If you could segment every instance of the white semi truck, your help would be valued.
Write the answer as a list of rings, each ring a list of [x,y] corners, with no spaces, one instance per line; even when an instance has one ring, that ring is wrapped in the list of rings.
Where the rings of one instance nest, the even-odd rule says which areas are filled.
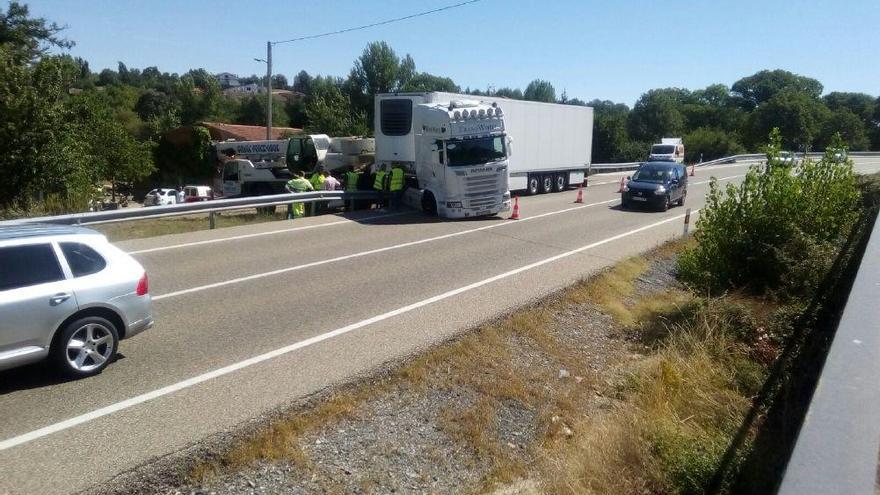
[[[428,212],[451,218],[493,215],[510,208],[510,190],[524,189],[533,194],[562,190],[570,185],[582,183],[590,163],[593,115],[592,108],[440,92],[377,94],[375,104],[376,161],[378,166],[402,165],[407,174],[408,187],[404,201]]]
[[[319,165],[330,171],[352,166],[358,167],[374,162],[375,144],[373,138],[349,137],[331,137],[321,134],[294,136],[287,139],[260,141],[221,141],[213,143],[213,154],[218,163],[223,184],[222,188],[224,197],[254,196],[283,193],[285,184],[291,179],[293,171],[311,172]]]

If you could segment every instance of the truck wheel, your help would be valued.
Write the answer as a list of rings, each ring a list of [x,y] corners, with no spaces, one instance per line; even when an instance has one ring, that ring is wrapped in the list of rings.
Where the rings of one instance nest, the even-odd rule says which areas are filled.
[[[681,196],[677,203],[677,206],[684,206],[685,203],[686,193]]]
[[[554,175],[543,175],[541,181],[541,193],[549,193],[553,191],[554,179]]]
[[[560,192],[564,191],[567,187],[568,178],[566,173],[560,173],[555,175],[554,182],[554,192]]]
[[[539,193],[540,187],[540,181],[538,176],[529,174],[528,177],[528,182],[527,191],[529,195],[535,195]]]
[[[670,207],[670,196],[666,195],[660,206],[660,210],[664,212],[666,212]]]
[[[429,191],[425,191],[422,195],[421,202],[422,209],[425,214],[429,216],[437,216],[437,206],[435,198],[433,194]]]

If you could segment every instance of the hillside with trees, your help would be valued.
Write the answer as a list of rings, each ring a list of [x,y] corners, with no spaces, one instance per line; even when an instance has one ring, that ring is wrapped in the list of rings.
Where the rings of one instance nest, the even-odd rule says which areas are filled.
[[[63,54],[75,42],[64,37],[63,28],[49,20],[31,17],[26,5],[11,1],[5,11],[0,10],[0,140],[5,146],[0,163],[8,179],[0,184],[0,210],[82,211],[98,186],[108,183],[125,185],[153,183],[168,177],[187,179],[210,177],[205,133],[198,130],[199,122],[210,122],[263,125],[265,121],[265,95],[225,96],[216,77],[200,67],[182,74],[163,72],[156,66],[138,69],[119,62],[116,68],[93,72],[86,60]],[[594,163],[643,160],[651,143],[663,136],[684,136],[689,162],[756,150],[775,126],[788,140],[782,144],[789,150],[823,149],[838,131],[853,150],[880,150],[880,97],[859,93],[833,92],[823,95],[823,85],[817,80],[782,70],[764,70],[736,81],[730,86],[715,83],[703,89],[663,88],[647,90],[633,106],[597,99],[586,101],[557,92],[550,80],[534,79],[525,89],[506,87],[484,91],[461,87],[448,77],[419,71],[411,54],[400,55],[383,41],[368,43],[346,76],[312,75],[303,69],[289,80],[284,74],[273,75],[273,88],[290,90],[298,97],[278,99],[273,107],[273,125],[333,135],[371,135],[373,109],[372,94],[396,91],[444,91],[594,107],[593,159]],[[162,141],[169,130],[193,126],[192,148],[180,149]],[[240,77],[239,83],[265,85],[265,76]]]

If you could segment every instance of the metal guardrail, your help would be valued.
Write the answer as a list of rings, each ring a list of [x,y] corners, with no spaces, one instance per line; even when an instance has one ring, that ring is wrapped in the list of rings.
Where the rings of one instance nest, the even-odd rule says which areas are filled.
[[[316,191],[310,192],[215,200],[210,201],[143,208],[129,208],[117,210],[28,218],[4,221],[0,221],[0,226],[41,223],[92,225],[150,218],[158,218],[206,213],[210,216],[213,225],[213,213],[217,212],[303,203],[313,204],[334,201],[342,201],[346,202],[359,199],[379,199],[379,194],[374,191],[345,192],[341,191]],[[590,169],[603,172],[635,170],[642,162],[592,164]],[[764,159],[765,154],[742,154],[705,162],[697,165],[702,166],[743,161]],[[880,156],[880,152],[849,152],[850,156]],[[809,153],[811,157],[822,156],[824,153]]]
[[[880,333],[877,326],[880,321],[880,307],[877,303],[878,288],[880,284],[880,223],[876,220],[832,343],[785,472],[778,495],[828,494],[872,495],[877,493],[878,455],[880,448]]]
[[[303,203],[313,204],[325,202],[339,201],[348,202],[361,199],[379,199],[379,193],[372,191],[347,192],[341,191],[313,191],[315,192],[294,193],[216,200],[171,205],[136,208],[128,208],[116,210],[17,219],[0,222],[0,226],[40,223],[47,223],[73,225],[91,225],[151,218],[158,218],[206,213],[212,215],[217,212]]]

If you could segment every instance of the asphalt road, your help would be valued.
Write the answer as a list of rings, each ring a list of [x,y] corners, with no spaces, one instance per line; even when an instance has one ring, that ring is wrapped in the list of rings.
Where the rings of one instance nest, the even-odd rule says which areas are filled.
[[[390,215],[367,211],[348,218],[329,215],[281,222],[152,238],[119,244],[142,262],[150,276],[157,326],[120,345],[121,358],[98,377],[60,383],[40,364],[0,374],[0,493],[72,493],[97,485],[119,474],[318,391],[430,346],[476,324],[563,287],[617,261],[681,234],[685,208],[661,212],[619,210],[618,180],[624,173],[594,177],[582,205],[573,203],[576,191],[521,198],[521,221],[499,218],[465,221],[431,220],[414,211]],[[701,207],[710,175],[734,183],[746,172],[743,164],[699,169],[691,180],[686,208]],[[880,158],[858,162],[860,172],[880,171]]]

